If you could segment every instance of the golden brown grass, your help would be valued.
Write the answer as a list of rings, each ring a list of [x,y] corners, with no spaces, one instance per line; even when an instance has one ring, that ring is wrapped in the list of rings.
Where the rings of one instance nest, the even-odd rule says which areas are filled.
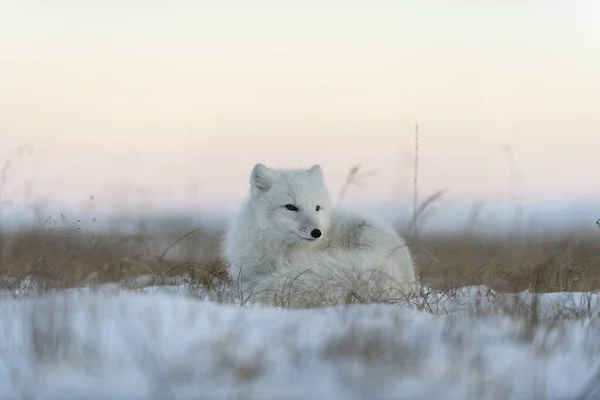
[[[0,275],[12,277],[11,282],[26,276],[34,276],[48,288],[63,288],[118,281],[143,275],[152,275],[158,278],[184,275],[194,283],[209,287],[227,280],[226,266],[219,260],[220,229],[192,229],[185,227],[154,231],[142,230],[133,234],[108,233],[94,234],[77,229],[68,231],[47,227],[16,233],[0,233]],[[512,237],[489,237],[470,235],[425,236],[409,240],[423,284],[447,291],[468,285],[486,285],[496,290],[510,292],[528,290],[535,292],[590,291],[600,289],[600,235],[580,235],[547,238],[535,237],[522,240]]]
[[[0,233],[0,274],[13,278],[10,282],[32,275],[47,288],[64,288],[119,281],[144,275],[152,275],[158,278],[185,275],[195,283],[210,287],[216,283],[227,279],[226,269],[218,259],[219,232],[207,229],[199,229],[188,235],[172,230],[152,232],[138,232],[134,234],[107,233],[93,234],[76,230],[69,232],[47,228],[13,233]]]
[[[547,237],[533,237],[522,239],[511,237],[500,237],[494,238],[471,235],[465,236],[448,236],[428,237],[412,241],[411,245],[424,282],[441,289],[452,289],[468,285],[484,284],[498,291],[511,292],[529,290],[533,292],[590,291],[600,289],[600,235],[581,234]]]

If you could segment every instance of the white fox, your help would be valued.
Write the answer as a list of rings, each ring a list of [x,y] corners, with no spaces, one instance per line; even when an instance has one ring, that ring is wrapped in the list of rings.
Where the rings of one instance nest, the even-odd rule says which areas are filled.
[[[357,302],[387,301],[404,298],[418,286],[412,256],[403,239],[384,223],[345,211],[334,209],[325,185],[321,168],[318,164],[306,170],[291,170],[271,169],[259,163],[253,168],[250,179],[250,195],[233,221],[224,239],[224,258],[229,263],[232,280],[237,283],[241,301],[247,300],[296,308],[314,307]]]

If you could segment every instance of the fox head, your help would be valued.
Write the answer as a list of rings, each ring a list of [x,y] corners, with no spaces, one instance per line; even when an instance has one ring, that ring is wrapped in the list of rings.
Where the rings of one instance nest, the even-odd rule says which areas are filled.
[[[331,202],[324,181],[321,167],[317,165],[305,170],[285,170],[271,169],[259,163],[253,168],[250,179],[251,193],[251,200],[262,224],[261,229],[269,229],[269,233],[291,244],[299,243],[320,242],[327,236],[330,222]]]

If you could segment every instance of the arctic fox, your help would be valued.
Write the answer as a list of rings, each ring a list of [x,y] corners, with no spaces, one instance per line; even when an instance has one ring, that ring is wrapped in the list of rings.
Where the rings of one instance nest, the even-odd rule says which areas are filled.
[[[418,284],[415,274],[412,256],[403,239],[384,223],[342,210],[334,209],[324,182],[322,170],[318,164],[308,169],[296,170],[271,169],[259,163],[252,170],[250,180],[250,195],[233,221],[224,238],[223,254],[230,267],[231,278],[238,284],[239,299],[297,308],[314,307],[357,302],[371,302],[405,298]]]

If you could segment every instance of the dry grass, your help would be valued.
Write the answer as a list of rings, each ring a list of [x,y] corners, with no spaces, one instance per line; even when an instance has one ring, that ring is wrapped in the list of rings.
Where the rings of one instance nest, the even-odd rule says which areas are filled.
[[[220,229],[184,227],[151,231],[142,229],[132,234],[107,233],[95,234],[76,229],[68,231],[46,225],[46,228],[13,233],[0,233],[0,275],[12,277],[11,282],[27,276],[35,276],[48,288],[63,288],[118,281],[143,275],[153,275],[158,277],[185,276],[193,282],[209,287],[227,280],[226,266],[219,260]],[[442,290],[450,290],[469,285],[486,285],[498,291],[510,292],[528,290],[535,292],[580,291],[592,291],[600,289],[600,234],[544,238],[535,237],[522,240],[512,237],[485,237],[473,235],[431,236],[408,239],[423,283]]]
[[[441,289],[453,289],[468,285],[484,284],[498,291],[513,292],[527,290],[540,293],[570,291],[592,291],[600,289],[600,235],[580,234],[566,234],[562,237],[533,237],[523,240],[513,237],[502,237],[494,238],[471,235],[429,237],[413,240],[411,244],[424,282]]]
[[[154,232],[139,231],[133,234],[105,233],[99,234],[87,233],[77,229],[68,232],[60,229],[45,228],[12,233],[0,233],[0,275],[9,276],[12,284],[23,278],[31,276],[44,283],[44,288],[64,288],[119,281],[144,275],[152,275],[159,279],[163,277],[184,276],[191,278],[192,282],[208,287],[227,279],[227,273],[223,264],[218,259],[218,249],[221,232],[208,229],[191,230],[181,233],[177,229],[161,230]]]

